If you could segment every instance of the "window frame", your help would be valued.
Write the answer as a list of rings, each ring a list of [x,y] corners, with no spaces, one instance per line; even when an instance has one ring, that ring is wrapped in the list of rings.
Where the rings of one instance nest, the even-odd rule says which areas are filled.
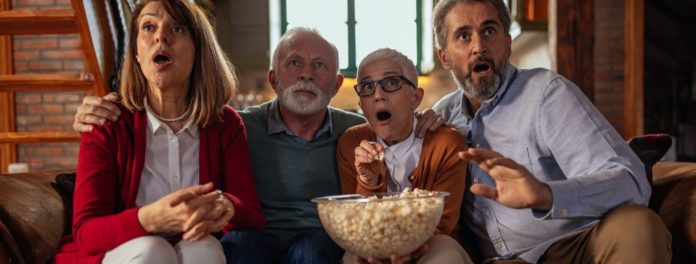
[[[413,0],[416,7],[416,17],[414,21],[416,28],[416,56],[414,63],[419,75],[427,75],[434,67],[434,52],[433,37],[432,33],[425,35],[424,32],[432,32],[432,27],[430,23],[430,15],[432,11],[433,0]],[[347,6],[347,22],[346,20],[348,39],[348,67],[340,69],[341,74],[347,77],[356,77],[358,62],[356,56],[357,51],[356,28],[355,0],[344,0]],[[270,19],[269,23],[271,27],[270,31],[271,45],[270,50],[271,57],[279,38],[287,31],[289,23],[288,24],[287,10],[288,0],[269,0]],[[273,27],[279,25],[281,30],[274,30]],[[273,6],[273,1],[278,4],[277,8]],[[275,18],[281,18],[276,22]],[[426,8],[423,4],[428,5]]]

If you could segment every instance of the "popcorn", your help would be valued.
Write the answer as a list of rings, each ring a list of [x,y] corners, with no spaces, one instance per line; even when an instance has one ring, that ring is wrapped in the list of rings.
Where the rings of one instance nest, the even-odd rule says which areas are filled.
[[[384,151],[380,151],[382,152],[379,152],[376,158],[380,161],[384,161],[384,157],[385,157]]]
[[[416,189],[412,191],[407,188],[401,193],[391,195],[377,196],[349,195],[325,197],[314,199],[318,204],[318,211],[323,226],[336,243],[346,250],[366,258],[370,256],[381,258],[388,258],[391,254],[404,255],[410,253],[426,242],[432,235],[440,220],[443,208],[445,192],[433,192]]]

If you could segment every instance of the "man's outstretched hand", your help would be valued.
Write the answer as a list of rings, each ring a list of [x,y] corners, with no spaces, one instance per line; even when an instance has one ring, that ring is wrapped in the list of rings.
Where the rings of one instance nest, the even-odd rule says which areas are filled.
[[[553,198],[550,188],[544,183],[535,178],[526,168],[494,151],[480,148],[471,148],[458,154],[460,158],[473,162],[492,177],[496,184],[495,188],[479,183],[475,183],[470,187],[471,192],[476,195],[488,198],[508,207],[513,208],[529,208],[543,210],[551,210],[553,203]]]
[[[84,98],[82,103],[78,108],[74,118],[73,129],[78,132],[87,132],[92,131],[94,125],[100,125],[105,123],[107,119],[112,121],[116,121],[121,113],[121,111],[115,103],[120,101],[120,97],[117,93],[113,92],[101,98],[94,96],[87,96]]]

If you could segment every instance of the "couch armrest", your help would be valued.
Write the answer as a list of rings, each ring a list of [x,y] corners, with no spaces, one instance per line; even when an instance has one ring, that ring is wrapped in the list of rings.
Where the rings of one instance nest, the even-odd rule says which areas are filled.
[[[0,263],[24,263],[21,252],[15,240],[8,227],[6,227],[4,223],[0,221]]]
[[[62,171],[49,171],[38,173],[0,174],[0,216],[0,256],[0,260],[12,260],[16,263],[44,263],[50,260],[57,250],[61,239],[65,232],[65,212],[64,199],[61,195],[52,185],[53,177]],[[1,256],[5,253],[9,256]]]
[[[696,163],[682,162],[658,162],[653,168],[652,172],[654,177],[653,192],[650,202],[650,208],[656,211],[672,234],[672,247],[674,263],[696,263]]]

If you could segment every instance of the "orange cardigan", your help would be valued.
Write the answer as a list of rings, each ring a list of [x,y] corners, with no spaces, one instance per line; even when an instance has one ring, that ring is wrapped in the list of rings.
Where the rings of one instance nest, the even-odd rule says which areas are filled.
[[[409,178],[413,188],[435,191],[443,191],[451,193],[445,199],[444,209],[442,217],[435,233],[440,234],[446,234],[452,236],[456,230],[465,188],[467,169],[467,161],[458,158],[457,153],[467,148],[465,138],[456,129],[448,127],[440,127],[435,132],[426,133],[423,142],[418,164]],[[367,123],[349,128],[340,138],[337,148],[337,155],[342,193],[354,193],[367,194],[387,191],[386,182],[387,171],[386,166],[379,174],[378,185],[371,187],[366,185],[358,179],[354,163],[355,159],[354,150],[362,140],[376,141],[375,135]]]

